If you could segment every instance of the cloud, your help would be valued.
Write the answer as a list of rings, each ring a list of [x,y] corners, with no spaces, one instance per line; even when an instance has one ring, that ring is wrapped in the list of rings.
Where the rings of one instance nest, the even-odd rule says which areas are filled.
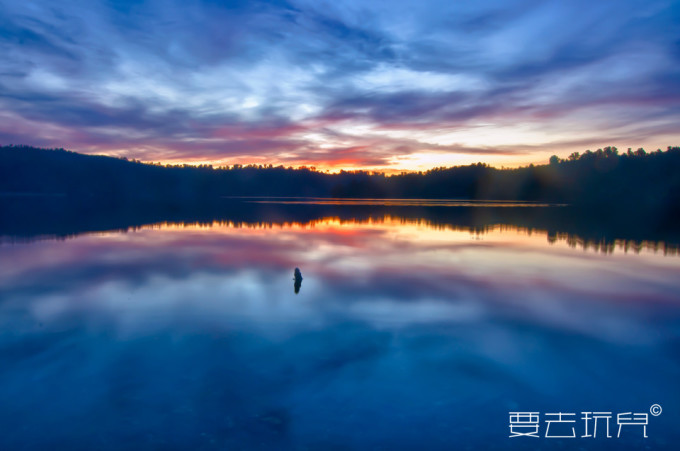
[[[79,151],[115,154],[156,161],[274,162],[323,166],[388,167],[404,157],[435,152],[442,163],[461,162],[470,155],[493,163],[545,159],[550,154],[584,149],[555,148],[555,143],[592,142],[591,147],[625,137],[620,146],[664,147],[680,137],[672,126],[680,117],[680,47],[672,32],[680,23],[680,7],[672,3],[629,0],[615,4],[585,2],[555,3],[483,1],[468,5],[448,2],[326,2],[295,0],[263,2],[126,2],[1,3],[0,44],[4,66],[0,74],[0,114],[9,120],[0,123],[2,142],[66,147]]]

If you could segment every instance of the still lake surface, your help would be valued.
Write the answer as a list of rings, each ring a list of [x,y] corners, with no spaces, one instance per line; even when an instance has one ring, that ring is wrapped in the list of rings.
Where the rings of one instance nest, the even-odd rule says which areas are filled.
[[[677,449],[680,431],[680,256],[657,243],[615,241],[606,246],[591,246],[577,237],[508,224],[496,224],[478,228],[382,213],[360,218],[329,216],[301,220],[219,221],[164,223],[59,236],[3,237],[0,243],[0,449],[386,449]],[[539,438],[509,437],[509,412],[540,412]],[[574,413],[575,438],[545,438],[547,413]],[[613,412],[607,440],[601,420],[597,438],[584,438],[583,412]],[[645,439],[642,426],[626,425],[617,439],[617,413],[649,413]],[[300,267],[303,278],[298,294],[294,287],[293,270]],[[650,415],[652,404],[662,405],[661,416]]]

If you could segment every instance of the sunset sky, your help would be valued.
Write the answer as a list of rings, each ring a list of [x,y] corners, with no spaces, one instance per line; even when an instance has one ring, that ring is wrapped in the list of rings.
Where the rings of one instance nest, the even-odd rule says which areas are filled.
[[[121,156],[152,162],[179,163],[306,165],[324,169],[416,170],[482,161],[498,167],[547,162],[548,157],[611,145],[652,150],[680,143],[680,2],[647,0],[541,2],[537,1],[366,0],[214,1],[52,1],[0,0],[0,144],[23,144]]]

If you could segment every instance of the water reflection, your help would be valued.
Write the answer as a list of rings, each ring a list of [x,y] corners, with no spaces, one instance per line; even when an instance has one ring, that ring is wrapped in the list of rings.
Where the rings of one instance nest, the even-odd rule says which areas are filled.
[[[312,226],[329,218],[351,223],[367,223],[400,221],[404,224],[423,224],[431,228],[472,231],[477,234],[483,234],[498,227],[514,228],[546,235],[549,242],[565,241],[574,246],[608,252],[618,249],[635,252],[644,249],[654,249],[665,254],[676,255],[680,244],[680,229],[677,225],[680,218],[669,216],[659,217],[647,215],[589,211],[562,206],[548,206],[534,203],[417,199],[320,199],[306,198],[284,199],[250,199],[223,199],[217,205],[203,206],[124,205],[117,208],[105,208],[95,205],[82,205],[57,199],[0,199],[0,242],[30,240],[48,237],[61,239],[88,233],[97,233],[111,231],[130,231],[153,224],[162,225],[227,225],[237,227],[261,227]]]
[[[156,223],[131,226],[108,230],[69,233],[57,235],[51,234],[37,234],[25,236],[12,234],[0,235],[0,244],[23,243],[41,240],[63,240],[84,235],[100,236],[115,232],[124,233],[150,229],[157,230],[175,228],[202,228],[209,229],[223,227],[238,229],[255,229],[276,230],[289,228],[310,229],[334,221],[347,226],[358,225],[398,224],[402,226],[416,226],[434,230],[460,232],[468,233],[476,239],[481,240],[487,234],[503,232],[532,235],[544,237],[548,244],[563,243],[573,248],[611,254],[615,252],[634,253],[649,251],[667,256],[678,256],[679,246],[674,240],[670,241],[651,239],[632,239],[608,237],[588,237],[572,233],[549,230],[528,226],[520,226],[513,224],[491,224],[480,226],[469,226],[452,223],[432,221],[422,218],[415,219],[389,215],[361,218],[345,219],[335,216],[324,217],[305,221],[236,221],[219,219],[200,221],[163,221]]]
[[[526,448],[526,442],[508,441],[508,410],[578,412],[583,411],[646,412],[653,403],[663,404],[664,415],[650,420],[647,440],[633,435],[624,441],[577,442],[584,448],[662,447],[678,441],[680,360],[680,260],[643,246],[633,253],[618,245],[604,253],[583,250],[568,240],[531,229],[500,226],[477,229],[386,216],[353,221],[336,218],[285,223],[211,222],[200,224],[164,224],[75,236],[71,239],[0,244],[0,425],[0,449],[60,447],[69,449],[172,448],[259,449],[393,449]],[[290,290],[291,267],[305,270],[305,291]]]
[[[247,202],[265,204],[294,205],[322,205],[345,206],[374,206],[401,207],[406,206],[429,207],[464,207],[469,206],[480,207],[505,207],[509,208],[520,207],[524,208],[529,207],[547,207],[552,206],[561,207],[567,205],[541,202],[494,200],[441,199],[402,199],[368,198],[316,198],[303,197],[299,198],[256,198],[245,201]]]

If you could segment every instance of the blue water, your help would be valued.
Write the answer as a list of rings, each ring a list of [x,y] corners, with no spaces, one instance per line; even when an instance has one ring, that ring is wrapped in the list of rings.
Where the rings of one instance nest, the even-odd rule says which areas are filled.
[[[358,221],[323,220],[300,223],[261,224],[157,225],[132,230],[85,234],[64,238],[0,243],[0,449],[265,449],[269,450],[402,449],[677,449],[680,429],[680,257],[643,247],[634,252],[618,245],[604,253],[567,239],[548,239],[547,233],[499,225],[482,233],[386,216],[380,220]],[[509,412],[540,412],[539,437],[509,437]],[[546,413],[575,413],[575,438],[546,438]],[[583,411],[612,412],[609,440],[598,423],[598,438],[584,438]],[[617,413],[648,413],[647,437],[640,426],[625,426],[617,439]],[[299,266],[303,279],[298,294],[294,291],[293,269]],[[664,408],[658,417],[649,413],[653,403]]]

